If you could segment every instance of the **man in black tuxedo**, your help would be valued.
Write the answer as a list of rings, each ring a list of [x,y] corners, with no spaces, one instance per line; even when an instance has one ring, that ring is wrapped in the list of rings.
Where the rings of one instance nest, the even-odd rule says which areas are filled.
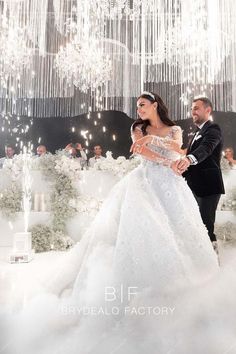
[[[202,97],[193,100],[192,107],[191,109],[193,121],[198,128],[193,138],[188,147],[186,157],[181,160],[177,163],[177,168],[184,176],[198,203],[202,219],[208,231],[209,236],[213,244],[213,248],[217,250],[217,243],[216,236],[214,233],[215,216],[217,207],[221,194],[224,194],[224,188],[220,165],[221,155],[223,144],[220,127],[211,120],[212,104],[208,98]]]

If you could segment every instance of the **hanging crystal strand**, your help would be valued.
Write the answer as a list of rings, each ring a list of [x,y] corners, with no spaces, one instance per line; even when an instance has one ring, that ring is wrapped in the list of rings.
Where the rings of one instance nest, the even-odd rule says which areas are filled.
[[[131,94],[130,90],[131,92],[130,83],[131,83],[130,76],[130,57],[128,48],[130,48],[129,25],[128,16],[126,16],[125,19],[125,41],[126,51],[125,49],[122,57],[124,61],[124,82],[123,86],[124,90],[124,99],[123,110],[127,111],[129,108],[130,102],[129,97]]]
[[[141,20],[141,49],[140,68],[140,92],[144,91],[145,73],[145,60],[146,48],[145,43],[146,25],[146,4],[145,0],[142,1]]]
[[[111,58],[113,67],[112,78],[101,91],[106,107],[122,110],[131,115],[135,115],[135,105],[127,104],[140,93],[141,80],[146,87],[153,87],[166,99],[175,112],[181,112],[181,118],[185,118],[189,99],[196,94],[208,94],[219,109],[231,110],[235,105],[235,28],[235,5],[233,0],[199,0],[189,5],[189,0],[153,0],[141,2],[140,0],[112,2],[107,1],[63,0],[53,0],[53,9],[48,7],[48,0],[31,0],[17,1],[3,1],[2,11],[8,11],[12,16],[10,20],[11,28],[16,27],[26,28],[23,38],[34,51],[34,58],[22,71],[19,80],[13,73],[0,88],[0,96],[7,99],[1,100],[1,110],[9,109],[16,113],[33,112],[39,116],[75,112],[82,113],[81,100],[86,100],[87,107],[95,105],[96,93],[86,94],[75,92],[71,77],[60,79],[54,68],[54,56],[61,46],[74,40],[73,26],[77,25],[77,40],[82,40],[85,32],[99,40],[104,37],[112,41],[108,44],[104,40],[99,49]],[[47,36],[57,34],[48,27],[46,32],[47,21],[54,19],[59,34],[51,41],[47,41]],[[36,100],[33,107],[31,97],[52,99],[54,110],[44,102]],[[181,102],[168,92],[168,84],[172,93],[180,89]],[[141,10],[145,8],[145,20],[143,25]],[[150,84],[154,82],[163,83],[158,85]],[[145,26],[145,36],[141,31]],[[47,18],[47,9],[55,15],[49,13]]]
[[[171,68],[173,72],[173,83],[174,85],[178,85],[180,81],[179,80],[179,74],[178,57],[178,52],[177,45],[175,49],[175,54],[173,58],[173,63],[171,67]],[[172,23],[172,27],[173,29],[173,24],[175,23],[179,24],[180,22],[180,14],[179,1],[177,0],[175,2],[174,9],[175,9],[173,22]],[[177,25],[176,28],[177,34],[177,38],[181,37],[180,36],[181,30],[181,26]]]
[[[231,69],[229,73],[230,76],[229,81],[233,80],[232,81],[232,88],[231,93],[232,101],[232,105],[229,110],[233,110],[235,113],[236,109],[236,63],[235,59],[236,55],[236,42],[234,41],[231,48],[230,58],[234,58],[234,60],[231,60]],[[231,33],[231,38],[236,38],[236,20],[235,22],[236,14],[236,9],[234,5],[233,4],[233,0],[230,0],[228,4],[228,9],[223,14],[222,22],[225,21],[230,25],[231,31],[232,32],[228,32],[228,37]]]

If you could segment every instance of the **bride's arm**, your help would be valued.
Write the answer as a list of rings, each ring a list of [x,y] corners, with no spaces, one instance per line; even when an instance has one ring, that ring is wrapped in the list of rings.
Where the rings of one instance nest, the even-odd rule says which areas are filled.
[[[150,143],[153,137],[149,135],[143,136],[142,129],[141,131],[141,126],[136,126],[134,130],[133,131],[131,127],[131,136],[133,143],[130,149],[130,152],[132,152],[135,154],[144,156],[146,159],[157,162],[163,162],[165,159],[159,154],[150,150],[146,145],[146,144]]]
[[[140,125],[136,126],[134,130],[133,130],[131,126],[131,137],[134,144],[137,140],[138,140],[142,138],[143,138],[143,134],[141,129],[141,125],[139,126]]]
[[[143,136],[142,134],[138,134],[138,129],[136,133],[134,132],[133,144],[131,148],[131,151],[136,144],[141,145],[146,145],[150,144],[170,150],[174,151],[182,155],[185,155],[186,151],[185,149],[181,149],[182,143],[183,145],[182,135],[182,131],[180,127],[178,126],[173,126],[172,129],[172,137],[168,139],[164,140],[154,135],[149,135]]]
[[[183,149],[181,148],[183,144],[182,130],[181,127],[177,126],[173,126],[172,129],[172,135],[171,139],[168,139],[165,143],[166,148],[172,151],[174,151],[182,155],[185,155],[187,149]]]
[[[181,146],[180,146],[178,141],[174,140],[170,140],[165,143],[167,149],[168,148],[170,150],[174,151],[180,154],[181,155],[186,155],[187,149],[182,149]]]
[[[138,142],[135,144],[133,144],[133,147],[132,152],[135,154],[141,155],[142,156],[151,161],[152,161],[164,164],[166,166],[171,166],[171,165],[173,161],[163,157],[158,153],[153,151],[150,149],[145,145],[139,145]]]
[[[155,152],[148,148],[149,147],[145,144],[139,144],[139,141],[141,141],[144,139],[138,139],[136,140],[137,141],[133,140],[134,142],[132,146],[131,147],[130,151],[134,153],[135,154],[140,155],[144,157],[148,160],[155,162],[160,163],[165,166],[172,168],[173,171],[178,175],[180,175],[179,170],[178,172],[177,166],[173,160],[167,159],[163,157],[159,154],[156,152]],[[149,137],[151,136],[146,136],[143,138]]]

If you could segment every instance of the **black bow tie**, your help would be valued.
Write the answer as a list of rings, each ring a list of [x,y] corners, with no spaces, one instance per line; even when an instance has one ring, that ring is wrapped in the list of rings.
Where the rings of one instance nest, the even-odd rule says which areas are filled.
[[[201,130],[198,126],[195,131],[195,134]]]

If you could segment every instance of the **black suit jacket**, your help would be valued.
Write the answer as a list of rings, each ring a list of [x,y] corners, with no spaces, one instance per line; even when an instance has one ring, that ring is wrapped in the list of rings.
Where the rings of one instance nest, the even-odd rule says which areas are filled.
[[[187,154],[191,154],[198,160],[198,164],[190,166],[187,171],[183,174],[189,186],[196,196],[203,197],[215,194],[225,194],[224,187],[220,165],[221,156],[223,145],[223,141],[221,131],[219,126],[211,121],[207,121],[199,132],[197,138],[192,145],[190,144],[187,150]]]

